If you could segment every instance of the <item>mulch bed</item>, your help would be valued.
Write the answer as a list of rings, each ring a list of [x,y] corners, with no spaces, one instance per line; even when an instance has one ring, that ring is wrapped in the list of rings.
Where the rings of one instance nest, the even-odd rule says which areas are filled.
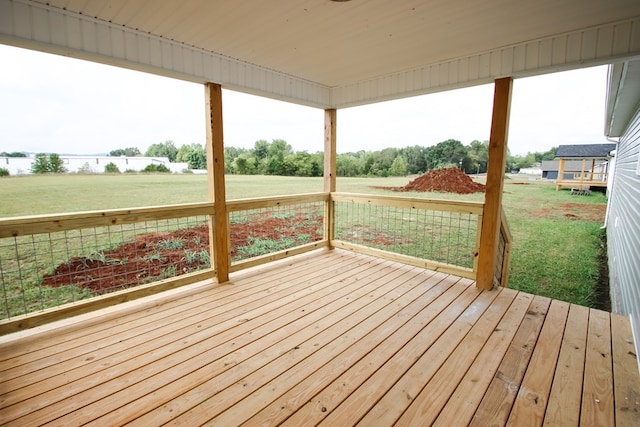
[[[124,244],[116,248],[87,256],[73,257],[66,262],[57,266],[53,272],[43,278],[43,285],[53,287],[73,284],[90,290],[97,294],[142,284],[199,270],[207,266],[209,261],[206,255],[209,251],[209,225],[205,223],[195,227],[167,232],[156,232],[136,236],[135,241]],[[230,225],[232,258],[237,254],[237,248],[250,245],[250,238],[278,240],[289,237],[294,238],[302,234],[307,234],[312,242],[323,238],[318,231],[318,225],[323,220],[319,216],[310,220],[306,215],[297,215],[286,218],[275,218],[268,215],[254,217],[250,223],[235,223]],[[169,248],[166,242],[180,242],[179,248]],[[186,253],[191,255],[188,260]]]

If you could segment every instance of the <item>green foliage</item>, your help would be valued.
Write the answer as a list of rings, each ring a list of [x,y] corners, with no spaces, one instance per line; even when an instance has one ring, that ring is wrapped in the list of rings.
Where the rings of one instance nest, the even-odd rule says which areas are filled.
[[[25,153],[21,152],[0,152],[0,157],[4,157],[23,158],[28,156]]]
[[[132,157],[140,156],[142,155],[140,151],[137,147],[126,147],[128,148],[124,148],[113,150],[109,152],[109,156],[115,157],[119,157],[123,156]]]
[[[145,153],[145,156],[150,157],[167,157],[171,163],[175,161],[179,150],[175,146],[174,142],[169,140],[162,143],[153,144],[149,147]]]
[[[148,165],[140,172],[147,173],[170,173],[171,171],[165,165],[161,164],[155,164],[153,163]]]
[[[120,173],[120,171],[118,167],[115,163],[111,162],[107,164],[104,169],[105,173]]]
[[[64,173],[68,171],[64,168],[62,159],[55,153],[48,154],[44,153],[40,153],[36,155],[36,156],[31,168],[32,173],[36,174],[53,173]]]
[[[158,242],[157,246],[162,249],[167,250],[181,249],[184,247],[184,243],[182,239],[178,238],[179,239],[169,240],[162,240]]]
[[[432,147],[428,148],[426,156],[427,166],[431,169],[438,169],[451,166],[458,167],[464,171],[470,171],[472,168],[472,161],[465,146],[458,140],[450,139],[439,143]]]
[[[181,146],[177,153],[175,161],[180,162],[184,162],[188,163],[190,169],[206,169],[206,152],[203,146],[199,144],[194,143],[189,145],[186,144]]]
[[[273,240],[254,237],[248,237],[248,246],[237,247],[239,259],[244,259],[263,255],[290,248],[296,245],[295,239],[287,237]]]
[[[0,168],[0,177],[9,176],[10,174],[9,170],[5,168]]]
[[[408,168],[407,166],[407,162],[403,156],[397,156],[394,160],[389,170],[389,176],[406,176]]]

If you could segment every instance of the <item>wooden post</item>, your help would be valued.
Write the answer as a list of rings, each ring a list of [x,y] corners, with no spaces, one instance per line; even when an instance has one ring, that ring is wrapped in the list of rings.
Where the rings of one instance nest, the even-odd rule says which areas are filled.
[[[230,257],[229,242],[229,229],[226,205],[224,159],[224,145],[222,111],[222,88],[219,84],[207,83],[205,87],[206,111],[207,124],[206,131],[207,142],[206,146],[208,187],[209,200],[214,202],[214,219],[210,223],[210,243],[212,255],[212,267],[214,264],[217,274],[218,282],[226,282],[229,278]]]
[[[327,109],[325,112],[324,137],[324,192],[336,192],[336,137],[337,133],[336,131],[337,109]]]
[[[485,201],[478,263],[477,288],[488,290],[493,288],[493,280],[496,263],[496,257],[499,244],[499,238],[502,204],[503,183],[506,164],[508,127],[512,85],[513,78],[509,77],[495,80],[493,112],[490,136]]]
[[[558,192],[561,187],[561,181],[564,180],[565,160],[564,158],[561,158],[559,162],[558,175],[556,181],[556,192],[557,190]]]
[[[337,109],[325,109],[324,137],[324,180],[323,191],[331,193],[336,192],[336,161],[337,133],[336,129],[337,113]],[[329,246],[331,249],[331,241],[334,237],[334,212],[331,196],[325,204],[324,227],[324,238],[329,241]]]

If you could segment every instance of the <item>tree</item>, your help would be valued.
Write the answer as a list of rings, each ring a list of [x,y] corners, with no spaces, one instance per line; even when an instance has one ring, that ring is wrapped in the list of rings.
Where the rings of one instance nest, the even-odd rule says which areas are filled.
[[[203,147],[198,145],[189,152],[187,161],[190,169],[207,169],[207,163],[206,154]]]
[[[51,153],[49,156],[49,165],[50,169],[49,171],[53,173],[63,173],[67,172],[66,168],[63,166],[63,162],[59,155],[55,153]]]
[[[35,157],[34,161],[31,166],[31,172],[35,174],[41,174],[48,173],[50,168],[49,163],[49,156],[45,153],[38,153]]]
[[[397,156],[394,160],[389,170],[389,176],[407,176],[407,162],[403,156]]]
[[[489,142],[487,141],[481,142],[477,140],[473,140],[467,148],[468,154],[472,162],[470,166],[470,170],[467,172],[474,173],[484,173],[487,171],[488,159],[488,154]]]
[[[291,146],[283,140],[273,140],[269,146],[268,153],[268,157],[266,160],[266,173],[272,175],[283,175],[284,173],[283,163],[286,156],[292,153]]]
[[[465,171],[470,171],[472,168],[472,162],[468,154],[466,147],[458,140],[448,139],[450,140],[443,141],[432,147],[428,147],[426,158],[428,167],[432,169],[447,167],[460,167]]]
[[[426,149],[423,147],[415,145],[417,146],[403,148],[398,151],[398,155],[400,155],[404,157],[407,163],[407,174],[418,174],[423,172],[427,170],[426,163]]]
[[[53,173],[64,173],[68,171],[64,168],[62,159],[55,153],[48,154],[44,153],[40,153],[35,155],[36,156],[31,168],[32,173],[36,174]]]
[[[0,157],[4,157],[23,158],[28,156],[25,153],[21,152],[1,152],[0,155]]]
[[[174,162],[178,153],[178,150],[175,146],[174,141],[169,140],[162,143],[152,144],[145,153],[145,156],[150,157],[167,157],[170,162]]]
[[[124,148],[113,150],[109,152],[109,156],[115,157],[119,157],[123,156],[132,157],[140,156],[142,155],[140,151],[137,147],[126,147],[128,148]]]
[[[193,144],[187,145],[185,144],[181,146],[176,155],[175,161],[180,162],[187,162],[190,169],[206,169],[206,153],[203,146],[194,142]]]

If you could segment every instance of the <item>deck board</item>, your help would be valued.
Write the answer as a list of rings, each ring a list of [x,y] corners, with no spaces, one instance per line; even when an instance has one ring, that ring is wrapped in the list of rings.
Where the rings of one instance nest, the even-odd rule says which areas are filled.
[[[199,284],[103,310],[22,333],[0,337],[0,424],[5,425],[204,425],[480,425],[623,425],[640,425],[640,384],[628,318],[506,289],[481,292],[467,279],[339,250],[322,250],[233,274],[228,284]]]

